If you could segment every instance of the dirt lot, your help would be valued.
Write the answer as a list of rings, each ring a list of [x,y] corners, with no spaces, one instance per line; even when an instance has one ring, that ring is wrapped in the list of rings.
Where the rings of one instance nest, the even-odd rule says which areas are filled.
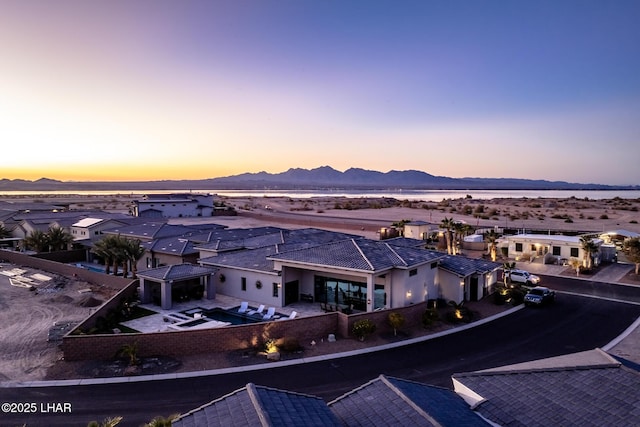
[[[48,341],[49,332],[57,323],[61,326],[81,321],[89,315],[94,308],[83,306],[88,303],[92,305],[88,298],[103,301],[109,296],[99,291],[89,292],[78,292],[92,288],[86,282],[76,281],[41,271],[23,267],[17,267],[10,264],[0,264],[0,272],[11,273],[16,268],[25,271],[18,276],[28,279],[35,275],[40,278],[49,277],[49,280],[31,280],[35,290],[11,285],[9,276],[0,273],[0,343],[0,381],[15,380],[23,381],[44,379],[48,368],[54,364],[61,356],[57,343]]]

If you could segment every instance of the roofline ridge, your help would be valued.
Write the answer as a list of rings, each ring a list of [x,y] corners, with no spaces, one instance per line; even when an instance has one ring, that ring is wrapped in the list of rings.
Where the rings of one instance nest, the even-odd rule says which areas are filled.
[[[404,266],[407,267],[408,265],[408,264],[389,244],[390,243],[384,242],[384,244],[394,255],[398,257]]]
[[[397,387],[389,381],[387,377],[383,375],[380,375],[379,379],[403,401],[406,403],[424,418],[430,422],[434,426],[438,427],[442,427],[442,424],[440,423],[429,414],[425,411],[412,400]]]
[[[262,426],[264,427],[268,427],[272,425],[268,414],[266,410],[262,404],[261,400],[257,393],[257,386],[253,383],[247,383],[246,387],[248,395],[253,405]]]
[[[357,244],[354,238],[351,238],[350,240],[366,262],[368,264],[372,271],[375,271],[375,269],[373,265],[366,256],[363,252],[362,250]]]

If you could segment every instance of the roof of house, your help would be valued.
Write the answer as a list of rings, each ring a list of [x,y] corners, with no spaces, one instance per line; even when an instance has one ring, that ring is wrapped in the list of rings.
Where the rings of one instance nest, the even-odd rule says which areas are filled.
[[[138,276],[144,279],[159,280],[163,280],[167,281],[172,280],[182,280],[196,277],[200,277],[215,273],[218,269],[187,263],[170,265],[147,270],[144,270],[137,273]]]
[[[486,422],[474,412],[464,400],[454,392],[448,389],[432,386],[397,378],[380,375],[379,377],[353,390],[329,403],[329,407],[346,426],[397,426],[401,425],[424,426],[488,426]]]
[[[221,251],[242,249],[245,248],[245,240],[256,237],[270,235],[274,234],[278,235],[283,229],[277,227],[265,226],[265,227],[225,229],[217,230],[213,232],[209,243],[198,245],[198,249],[213,251]],[[273,237],[269,237],[271,240]]]
[[[193,242],[188,239],[177,237],[169,237],[145,242],[141,242],[141,246],[146,250],[170,255],[181,256],[199,254],[199,251],[194,248]]]
[[[360,238],[339,241],[302,249],[289,251],[271,256],[273,260],[349,269],[371,272],[387,270],[393,268],[407,268],[440,259],[444,254],[427,250],[393,245],[384,241],[376,241],[368,239]]]
[[[147,222],[119,227],[110,228],[104,231],[105,234],[117,234],[128,237],[133,237],[146,240],[167,237],[175,237],[194,230],[188,226],[176,225],[171,225],[161,221],[147,221]]]
[[[450,272],[462,277],[466,277],[473,274],[485,274],[496,270],[502,267],[502,264],[482,259],[469,258],[461,255],[445,255],[443,259],[440,260],[439,267]]]
[[[100,218],[95,218],[87,217],[89,218],[84,218],[79,220],[79,221],[73,223],[72,226],[77,227],[90,227],[105,221],[104,219]]]
[[[640,417],[640,372],[627,367],[600,349],[594,350],[493,369],[453,375],[455,388],[476,411],[489,420],[500,425],[588,425],[593,426],[636,425]]]
[[[315,426],[321,427],[342,425],[323,400],[317,397],[256,385],[249,383],[243,388],[222,397],[182,415],[171,423],[173,427],[217,426],[239,426],[243,427],[270,426],[302,426],[306,427]]]

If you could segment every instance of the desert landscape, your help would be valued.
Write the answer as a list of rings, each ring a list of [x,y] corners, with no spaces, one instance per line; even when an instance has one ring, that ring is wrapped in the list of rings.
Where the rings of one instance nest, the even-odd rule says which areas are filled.
[[[467,198],[437,202],[398,200],[387,198],[354,198],[334,197],[312,198],[260,197],[217,197],[216,202],[234,207],[239,215],[192,218],[173,218],[169,222],[183,224],[216,223],[235,228],[243,228],[268,225],[286,228],[316,227],[356,234],[375,239],[379,238],[379,230],[401,220],[420,220],[438,225],[445,217],[463,221],[475,228],[508,228],[584,232],[602,232],[622,229],[640,233],[639,215],[640,200],[615,198],[606,200],[562,199],[504,199],[476,200]],[[0,282],[3,286],[0,305],[3,309],[0,319],[6,327],[0,337],[4,344],[2,362],[0,366],[0,380],[28,380],[43,379],[60,358],[56,343],[47,341],[48,332],[54,325],[78,322],[89,314],[92,308],[81,291],[90,287],[87,283],[81,283],[61,277],[51,277],[54,282],[65,284],[54,292],[47,283],[36,293],[9,285],[7,277],[2,276]],[[77,195],[0,196],[1,201],[19,204],[45,204],[60,205],[73,210],[103,210],[113,212],[128,213],[132,201],[142,195],[85,196]],[[184,370],[211,368],[216,364],[213,359],[201,360],[183,361]],[[92,295],[101,301],[108,300],[110,293],[103,289],[92,289]],[[70,372],[50,372],[59,379]],[[46,272],[33,271],[24,274],[45,276]],[[3,270],[14,268],[10,265],[1,265]]]

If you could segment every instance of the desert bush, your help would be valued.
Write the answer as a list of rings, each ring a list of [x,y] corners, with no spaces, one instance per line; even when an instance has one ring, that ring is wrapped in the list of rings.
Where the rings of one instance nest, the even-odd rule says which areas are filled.
[[[439,320],[439,313],[436,308],[432,308],[424,311],[421,318],[422,324],[425,328],[430,326],[435,322]]]
[[[365,338],[376,331],[376,325],[369,319],[362,319],[354,322],[352,330],[353,334],[361,341],[364,341]]]
[[[291,353],[296,352],[301,350],[302,348],[297,339],[292,337],[284,337],[276,342],[277,348],[281,351]]]
[[[388,314],[388,321],[389,325],[393,328],[394,332],[394,336],[398,335],[397,334],[397,330],[403,327],[405,323],[405,317],[400,313],[396,312],[392,312]]]
[[[603,214],[598,217],[602,220],[610,219],[609,218],[607,214]]]

